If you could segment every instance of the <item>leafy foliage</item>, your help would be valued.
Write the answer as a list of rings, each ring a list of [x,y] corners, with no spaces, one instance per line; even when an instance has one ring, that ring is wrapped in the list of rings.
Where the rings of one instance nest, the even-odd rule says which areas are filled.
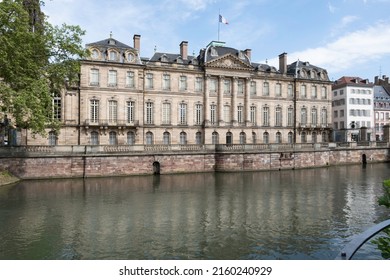
[[[65,86],[65,81],[72,83],[78,79],[79,67],[79,61],[85,54],[82,44],[81,36],[85,33],[79,26],[73,26],[64,24],[60,27],[51,25],[40,9],[41,1],[25,0],[3,0],[0,4],[0,107],[1,111],[11,116],[13,124],[21,128],[27,128],[36,133],[44,134],[46,127],[58,128],[59,124],[52,118],[52,94],[61,92]]]
[[[376,244],[378,248],[381,252],[383,258],[386,259],[390,259],[390,228],[386,228],[388,229],[383,230],[385,236],[379,237],[372,242]],[[379,205],[382,205],[388,207],[386,208],[390,208],[390,180],[385,180],[383,183],[384,195],[379,198],[378,201]]]

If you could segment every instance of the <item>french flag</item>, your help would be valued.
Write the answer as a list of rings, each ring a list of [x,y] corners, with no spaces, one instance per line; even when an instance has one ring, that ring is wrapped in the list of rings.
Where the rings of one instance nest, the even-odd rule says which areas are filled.
[[[219,15],[219,22],[220,22],[224,24],[228,24],[228,22],[226,18],[225,18],[221,15]]]

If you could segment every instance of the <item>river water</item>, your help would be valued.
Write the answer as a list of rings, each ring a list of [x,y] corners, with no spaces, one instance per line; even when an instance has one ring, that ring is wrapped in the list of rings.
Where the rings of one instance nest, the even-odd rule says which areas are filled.
[[[0,187],[0,259],[206,259],[294,259],[303,260],[318,259],[323,260],[334,259],[348,241],[371,226],[389,218],[389,210],[377,204],[377,198],[383,194],[382,181],[390,178],[390,164],[378,164],[341,166],[315,169],[261,172],[186,174],[178,175],[141,176],[107,178],[22,181],[15,185]],[[356,259],[381,259],[381,254],[370,240],[357,252]]]

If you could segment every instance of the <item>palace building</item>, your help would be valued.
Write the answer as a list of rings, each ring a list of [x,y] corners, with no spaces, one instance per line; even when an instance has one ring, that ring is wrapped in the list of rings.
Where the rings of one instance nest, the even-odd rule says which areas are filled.
[[[279,68],[252,62],[250,49],[240,50],[228,46],[223,42],[214,41],[209,44],[195,56],[188,55],[188,42],[184,41],[180,43],[177,53],[156,52],[151,58],[144,58],[140,56],[141,35],[133,35],[133,47],[111,38],[85,45],[91,56],[81,61],[79,86],[70,86],[59,95],[53,97],[53,109],[62,125],[59,133],[48,130],[48,138],[33,135],[22,131],[21,144],[32,145],[137,145],[234,144],[303,143],[328,142],[331,134],[331,88],[332,84],[325,69],[300,61],[288,65],[286,53],[279,55]]]

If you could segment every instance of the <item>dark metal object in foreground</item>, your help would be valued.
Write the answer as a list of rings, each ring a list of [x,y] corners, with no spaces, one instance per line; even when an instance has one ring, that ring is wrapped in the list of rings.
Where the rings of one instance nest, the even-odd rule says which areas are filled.
[[[357,236],[351,241],[346,245],[336,258],[336,260],[351,260],[354,255],[359,248],[368,240],[375,235],[384,229],[390,226],[390,219],[385,221],[384,221],[374,226],[373,226],[361,234]]]

